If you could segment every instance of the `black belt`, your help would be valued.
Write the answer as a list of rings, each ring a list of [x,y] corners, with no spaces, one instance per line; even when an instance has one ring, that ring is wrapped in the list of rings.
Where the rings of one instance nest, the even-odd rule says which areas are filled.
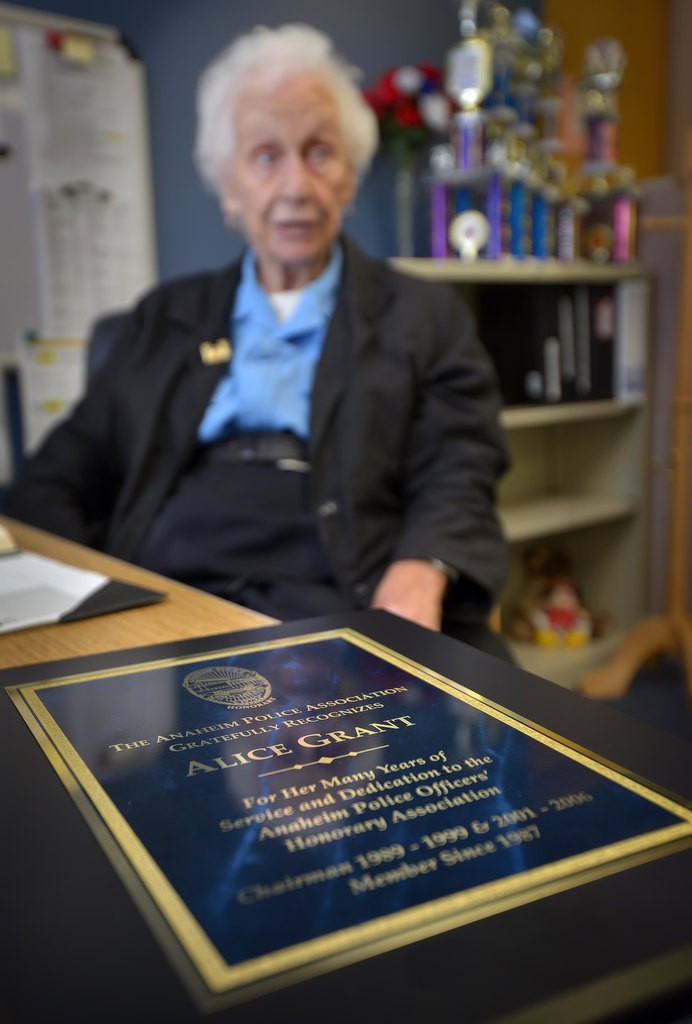
[[[294,435],[287,433],[268,433],[264,434],[245,434],[226,439],[202,448],[201,457],[206,460],[239,463],[273,465],[278,469],[302,472],[308,472],[310,467],[307,458],[307,444]]]

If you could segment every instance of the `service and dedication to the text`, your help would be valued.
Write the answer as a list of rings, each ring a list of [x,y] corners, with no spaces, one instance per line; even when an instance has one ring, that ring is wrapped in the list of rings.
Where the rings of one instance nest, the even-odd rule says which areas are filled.
[[[10,695],[150,921],[153,913],[170,955],[199,1004],[211,1008],[261,993],[548,895],[674,851],[692,840],[692,810],[486,701],[467,684],[446,679],[349,627],[9,687]]]

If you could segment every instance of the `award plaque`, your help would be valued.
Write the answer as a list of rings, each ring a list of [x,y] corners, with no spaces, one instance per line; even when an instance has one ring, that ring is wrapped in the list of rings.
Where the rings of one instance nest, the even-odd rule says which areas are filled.
[[[378,637],[378,629],[360,628],[357,613],[345,625],[263,630],[171,646],[163,653],[92,659],[50,672],[23,670],[24,679],[6,690],[154,933],[200,1013],[247,1001],[385,953],[485,921],[497,923],[525,906],[663,861],[692,845],[691,803],[517,708],[474,679],[528,674],[417,627],[425,643],[446,643],[450,667],[458,650],[460,670],[447,674]]]

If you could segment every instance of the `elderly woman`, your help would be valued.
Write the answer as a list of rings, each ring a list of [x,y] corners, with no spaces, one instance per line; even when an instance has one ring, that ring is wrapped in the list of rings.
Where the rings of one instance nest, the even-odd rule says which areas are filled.
[[[282,619],[375,606],[504,654],[483,624],[505,576],[506,548],[495,512],[495,486],[507,463],[498,417],[500,403],[495,376],[465,307],[451,289],[400,275],[381,262],[370,260],[342,235],[342,219],[377,146],[377,122],[355,83],[355,72],[336,54],[326,36],[306,26],[288,25],[274,30],[259,28],[233,42],[200,78],[196,158],[202,177],[216,194],[228,224],[242,232],[247,244],[240,261],[227,269],[161,284],[124,317],[113,352],[70,417],[58,426],[28,463],[9,498],[7,513]]]

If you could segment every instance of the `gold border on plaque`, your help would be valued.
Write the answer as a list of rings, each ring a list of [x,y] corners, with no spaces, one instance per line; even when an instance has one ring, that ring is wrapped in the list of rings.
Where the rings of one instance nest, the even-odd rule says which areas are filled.
[[[671,853],[692,844],[692,808],[650,787],[645,781],[483,697],[470,688],[429,669],[349,627],[248,644],[7,687],[10,696],[122,880],[199,1008],[204,1011],[220,1008],[539,899]],[[333,639],[344,639],[566,756],[677,816],[681,822],[452,894],[229,966],[40,700],[37,692],[53,687],[249,653]]]

